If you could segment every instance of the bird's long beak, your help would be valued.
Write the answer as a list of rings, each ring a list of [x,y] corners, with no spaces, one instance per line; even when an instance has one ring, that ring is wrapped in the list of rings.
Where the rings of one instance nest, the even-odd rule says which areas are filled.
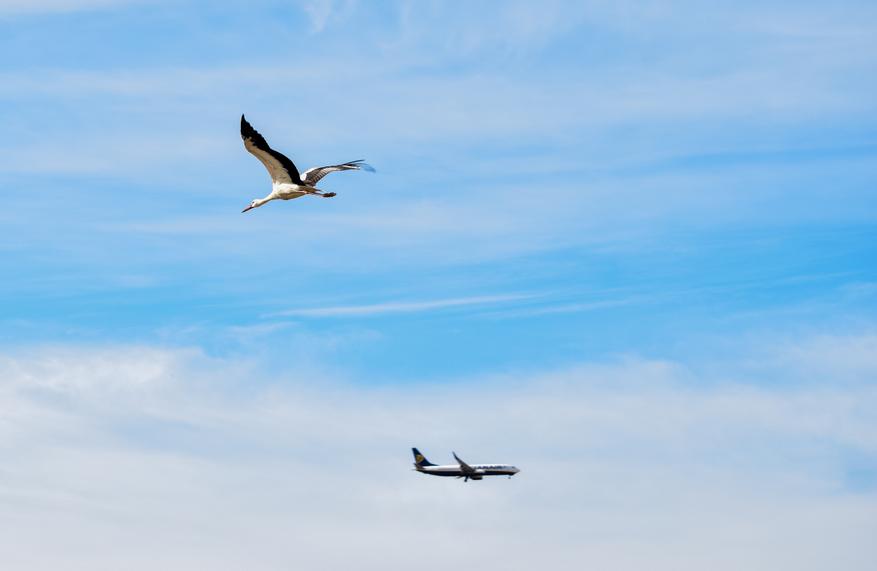
[[[256,206],[250,205],[248,205],[243,211],[242,209],[242,213],[244,213],[254,208]]]

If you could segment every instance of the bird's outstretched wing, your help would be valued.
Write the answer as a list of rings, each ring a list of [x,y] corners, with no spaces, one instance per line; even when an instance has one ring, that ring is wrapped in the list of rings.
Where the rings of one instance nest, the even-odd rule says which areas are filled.
[[[307,170],[301,175],[306,185],[311,186],[316,185],[318,181],[331,172],[347,170],[362,170],[374,172],[374,168],[361,160],[355,160],[343,164],[315,167]]]
[[[242,115],[241,120],[241,135],[246,149],[258,159],[265,166],[274,182],[302,184],[302,180],[297,168],[289,158],[271,148],[262,135],[258,133]]]

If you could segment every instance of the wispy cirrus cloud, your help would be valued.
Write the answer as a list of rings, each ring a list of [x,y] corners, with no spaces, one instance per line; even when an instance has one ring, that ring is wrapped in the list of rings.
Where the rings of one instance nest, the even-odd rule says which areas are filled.
[[[402,313],[415,313],[470,306],[492,305],[532,299],[536,295],[512,295],[476,296],[418,301],[399,301],[360,305],[336,306],[292,309],[278,312],[272,315],[292,317],[363,317]]]

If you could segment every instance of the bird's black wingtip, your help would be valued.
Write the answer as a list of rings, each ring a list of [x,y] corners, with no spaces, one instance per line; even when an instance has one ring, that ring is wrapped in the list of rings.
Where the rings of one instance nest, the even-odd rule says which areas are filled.
[[[365,163],[363,159],[352,161],[347,164],[355,165],[358,169],[370,172],[376,172],[376,170],[371,164]]]
[[[245,118],[245,114],[242,114],[241,119],[240,125],[240,129],[242,137],[246,137],[250,135],[254,132],[253,128]]]

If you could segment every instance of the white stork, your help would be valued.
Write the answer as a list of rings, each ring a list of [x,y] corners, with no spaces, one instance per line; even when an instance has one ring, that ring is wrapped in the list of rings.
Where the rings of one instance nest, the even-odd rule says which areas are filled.
[[[308,194],[331,198],[337,194],[333,192],[325,192],[314,187],[319,181],[330,172],[348,170],[363,170],[374,172],[374,168],[360,160],[352,161],[343,164],[315,167],[307,170],[300,175],[294,163],[288,158],[270,147],[262,135],[258,133],[242,115],[241,120],[241,134],[246,150],[252,154],[266,167],[272,180],[272,192],[265,197],[254,199],[242,212],[261,206],[274,199],[291,200]]]

